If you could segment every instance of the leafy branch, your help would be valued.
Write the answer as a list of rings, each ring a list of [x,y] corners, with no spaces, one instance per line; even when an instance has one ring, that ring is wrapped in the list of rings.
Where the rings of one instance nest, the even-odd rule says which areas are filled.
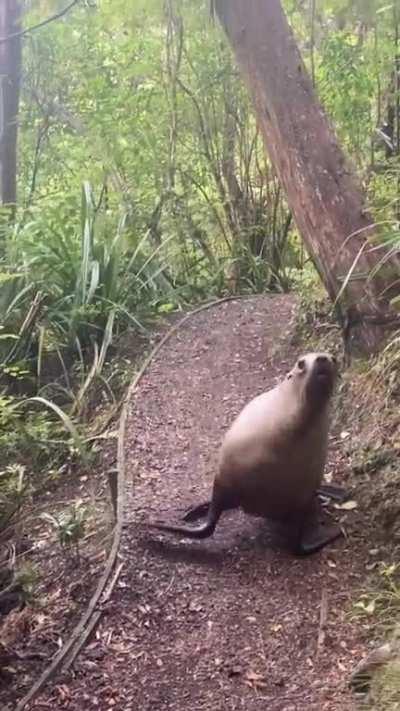
[[[62,10],[39,23],[31,27],[9,35],[0,39],[0,44],[19,38],[21,38],[61,18],[67,14],[70,10],[80,2],[80,0],[72,0],[72,2]]]

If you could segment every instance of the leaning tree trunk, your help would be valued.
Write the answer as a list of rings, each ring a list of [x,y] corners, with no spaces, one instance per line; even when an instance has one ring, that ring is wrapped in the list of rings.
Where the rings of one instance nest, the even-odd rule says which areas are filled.
[[[335,301],[342,288],[346,276],[353,267],[352,277],[348,282],[341,301],[341,313],[345,323],[358,324],[354,333],[363,352],[369,352],[377,348],[383,336],[382,323],[391,318],[388,304],[380,297],[388,282],[382,269],[374,279],[366,279],[383,255],[383,249],[372,251],[368,249],[375,234],[372,220],[365,210],[365,197],[354,173],[348,165],[326,116],[314,93],[313,87],[279,0],[214,0],[214,7],[232,45],[239,65],[254,102],[256,114],[268,153],[286,193],[289,206],[309,252],[331,299]],[[399,270],[397,259],[394,267]]]
[[[10,205],[14,212],[17,195],[17,126],[19,103],[21,63],[21,36],[7,39],[21,30],[21,8],[19,0],[0,0],[0,200],[2,205]]]

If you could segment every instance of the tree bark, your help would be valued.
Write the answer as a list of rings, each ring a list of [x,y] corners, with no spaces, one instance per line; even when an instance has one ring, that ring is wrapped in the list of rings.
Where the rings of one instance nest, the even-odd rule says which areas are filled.
[[[349,272],[353,269],[352,277],[343,291],[340,308],[342,321],[358,325],[354,335],[363,353],[377,350],[384,334],[382,324],[390,318],[388,299],[388,264],[394,273],[400,274],[400,261],[394,256],[375,278],[367,278],[384,254],[384,247],[371,251],[371,241],[377,237],[372,219],[365,209],[365,197],[353,170],[348,164],[317,97],[279,0],[215,0],[215,10],[235,52],[236,58],[254,103],[257,118],[267,151],[286,193],[289,206],[304,242],[331,299],[335,302]],[[386,288],[386,298],[381,296]]]
[[[17,139],[18,129],[17,125],[19,105],[21,65],[21,37],[16,37],[7,41],[0,43],[0,200],[3,205],[10,205],[14,211],[17,199]],[[0,0],[0,37],[5,38],[21,30],[21,6],[19,0]]]

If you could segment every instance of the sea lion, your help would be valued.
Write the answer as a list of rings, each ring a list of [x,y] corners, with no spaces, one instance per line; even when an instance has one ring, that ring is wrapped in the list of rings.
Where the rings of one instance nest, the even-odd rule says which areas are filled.
[[[171,525],[161,522],[149,523],[150,527],[195,539],[202,539],[212,535],[222,513],[230,509],[240,508],[248,514],[286,523],[291,527],[293,535],[293,549],[298,555],[315,552],[341,535],[341,529],[336,526],[325,528],[318,523],[317,493],[321,485],[327,454],[329,419],[329,406],[338,372],[336,359],[328,353],[308,353],[300,358],[284,379],[272,389],[254,398],[241,411],[225,435],[220,449],[218,470],[214,482],[211,501],[196,507],[187,513],[186,520],[195,520],[205,512],[206,520],[198,526]]]

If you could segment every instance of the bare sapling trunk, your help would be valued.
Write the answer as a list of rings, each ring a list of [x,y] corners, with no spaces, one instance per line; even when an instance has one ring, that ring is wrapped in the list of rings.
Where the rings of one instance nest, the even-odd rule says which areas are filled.
[[[10,206],[14,212],[17,199],[17,146],[19,98],[20,91],[21,57],[21,37],[9,37],[21,31],[21,8],[19,0],[0,0],[0,56],[0,200],[2,205]]]
[[[215,10],[234,50],[236,58],[253,101],[257,118],[267,151],[286,193],[287,201],[305,244],[332,301],[336,300],[345,283],[339,310],[344,323],[354,325],[353,336],[356,345],[364,352],[373,352],[381,343],[384,333],[383,325],[392,319],[387,287],[399,277],[399,261],[392,257],[373,279],[370,274],[385,254],[384,246],[371,251],[372,242],[379,245],[379,238],[371,217],[365,209],[365,195],[354,172],[347,162],[329,122],[316,96],[292,32],[279,0],[215,0]]]

